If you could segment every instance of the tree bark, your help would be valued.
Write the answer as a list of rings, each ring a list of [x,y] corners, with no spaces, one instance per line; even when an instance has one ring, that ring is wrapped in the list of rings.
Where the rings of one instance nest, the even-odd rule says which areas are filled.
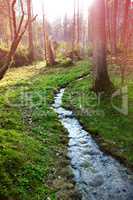
[[[93,7],[93,47],[93,58],[95,71],[94,74],[95,83],[93,88],[96,93],[103,92],[108,92],[112,86],[112,84],[109,78],[107,67],[106,56],[106,39],[105,20],[105,1],[103,0],[95,0]]]
[[[43,32],[44,40],[43,38],[44,44],[44,55],[46,63],[47,66],[48,63],[47,54],[47,50],[46,47],[47,49],[46,42],[47,38],[46,37],[46,24],[44,11],[43,9]]]
[[[8,0],[6,0],[8,11],[9,27],[10,27],[10,39],[12,43],[13,37],[13,32],[12,21],[11,8],[11,2]]]
[[[75,34],[76,20],[76,10],[75,6],[76,8],[76,4],[75,0],[74,1],[74,12],[73,17],[72,30],[71,29],[72,35],[72,62],[74,60],[74,56],[75,46],[75,36],[76,32]]]
[[[32,17],[32,8],[31,10],[32,5],[32,1],[31,0],[27,0],[27,7],[28,19],[29,23],[28,28],[28,33],[29,47],[29,57],[31,61],[34,59],[34,49],[33,38],[32,23],[31,21]]]
[[[113,10],[112,15],[113,13],[112,20],[112,54],[115,55],[117,54],[117,41],[116,39],[117,35],[116,37],[117,32],[117,28],[116,30],[117,24],[117,20],[118,6],[118,0],[114,0],[113,3]]]
[[[122,42],[121,40],[122,46],[123,56],[121,70],[121,84],[124,85],[125,78],[125,74],[127,62],[128,45],[129,25],[129,13],[131,2],[131,0],[125,0],[124,3],[125,3],[124,14],[123,26],[122,37]]]

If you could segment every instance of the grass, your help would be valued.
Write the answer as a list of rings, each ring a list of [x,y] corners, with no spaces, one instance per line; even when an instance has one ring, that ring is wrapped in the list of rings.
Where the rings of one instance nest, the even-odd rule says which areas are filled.
[[[16,200],[40,200],[49,198],[52,200],[56,200],[57,185],[59,187],[57,179],[69,162],[65,159],[66,155],[67,134],[61,125],[56,114],[51,108],[55,94],[59,89],[59,88],[69,84],[65,93],[64,100],[65,107],[71,107],[75,112],[77,116],[86,129],[90,131],[98,141],[103,149],[122,159],[128,166],[131,166],[133,162],[133,157],[132,153],[133,149],[133,140],[132,135],[133,127],[132,123],[133,119],[133,105],[132,101],[133,95],[133,83],[130,76],[128,80],[129,106],[129,112],[128,116],[124,116],[111,107],[111,103],[103,99],[100,105],[97,104],[97,100],[95,94],[90,89],[92,82],[91,75],[79,81],[75,81],[77,78],[89,73],[91,64],[85,61],[81,61],[76,64],[76,66],[64,67],[45,68],[43,63],[36,64],[32,66],[15,69],[11,69],[0,83],[0,90],[1,94],[0,99],[0,199],[5,200],[11,199]],[[69,182],[66,171],[60,181],[60,188],[63,184],[62,180],[64,177],[64,183]],[[119,83],[119,77],[113,74],[112,73],[113,81],[117,86]],[[120,105],[120,99],[116,98],[114,103]],[[58,184],[54,185],[53,182]],[[67,187],[67,190],[71,193]]]
[[[91,133],[100,145],[102,149],[114,156],[118,158],[123,162],[129,167],[133,168],[133,110],[133,81],[131,78],[131,74],[128,78],[127,76],[128,96],[129,112],[127,116],[121,113],[114,108],[111,103],[111,99],[100,98],[102,99],[98,104],[98,100],[95,94],[90,89],[92,85],[92,78],[90,73],[90,76],[83,79],[83,80],[73,82],[75,83],[70,84],[66,91],[64,96],[63,103],[64,107],[73,109],[82,124],[85,128],[87,130]],[[110,75],[116,87],[119,87],[120,81],[119,76],[112,72]],[[114,105],[120,108],[121,106],[121,97],[117,95],[113,100]]]
[[[42,63],[35,66],[26,67],[17,69],[11,69],[0,83],[0,94],[1,92],[0,101],[0,199],[3,200],[9,199],[18,200],[40,200],[49,198],[52,200],[56,199],[56,193],[57,189],[53,186],[52,181],[57,178],[63,166],[68,165],[65,159],[65,154],[63,153],[65,150],[67,134],[61,125],[55,112],[51,109],[51,105],[53,102],[54,95],[59,88],[69,83],[84,74],[88,74],[88,64],[80,63],[75,66],[65,68],[61,67],[51,68],[45,69]],[[68,181],[66,177],[65,182]]]

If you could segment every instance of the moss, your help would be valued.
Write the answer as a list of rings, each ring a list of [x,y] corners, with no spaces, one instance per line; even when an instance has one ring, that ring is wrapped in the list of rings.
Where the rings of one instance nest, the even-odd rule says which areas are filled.
[[[52,186],[52,181],[57,178],[59,172],[61,167],[61,160],[64,164],[64,167],[68,165],[68,161],[64,159],[66,155],[58,156],[58,152],[63,152],[66,148],[66,139],[63,140],[67,135],[59,122],[56,114],[51,108],[55,92],[61,87],[76,79],[78,77],[88,72],[88,61],[85,66],[80,63],[76,66],[66,68],[60,67],[45,69],[43,63],[36,64],[36,66],[25,67],[20,69],[11,69],[3,80],[1,81],[0,86],[1,95],[0,100],[0,142],[1,140],[0,149],[0,199],[32,200],[40,200],[50,198],[54,200],[56,199],[56,189]],[[65,183],[68,179],[66,176]]]

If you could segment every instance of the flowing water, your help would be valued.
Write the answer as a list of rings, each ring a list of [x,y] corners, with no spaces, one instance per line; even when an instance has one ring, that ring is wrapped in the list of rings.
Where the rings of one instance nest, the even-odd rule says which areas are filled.
[[[107,155],[101,151],[96,143],[89,133],[85,131],[78,121],[74,115],[72,111],[67,110],[62,107],[62,99],[65,89],[61,89],[55,97],[55,101],[53,105],[54,109],[58,115],[60,120],[63,125],[67,130],[69,134],[68,155],[71,161],[71,165],[74,175],[77,188],[82,196],[82,200],[133,200],[133,173],[127,169],[116,160],[110,156]]]

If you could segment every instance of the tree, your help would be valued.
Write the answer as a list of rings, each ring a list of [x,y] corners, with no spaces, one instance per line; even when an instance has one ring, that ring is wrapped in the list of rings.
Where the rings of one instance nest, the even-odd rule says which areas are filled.
[[[8,24],[9,20],[9,14],[7,2],[4,0],[0,0],[0,38],[4,44],[5,44],[8,48],[10,39],[9,36],[9,28]]]
[[[65,15],[63,25],[63,38],[65,42],[68,42],[70,38],[69,39],[68,30],[68,23],[69,25],[67,15]]]
[[[32,19],[31,21],[32,17],[32,8],[31,10],[32,6],[32,1],[31,0],[27,0],[27,11],[29,24],[28,22],[28,33],[29,47],[29,57],[31,61],[34,59],[34,51],[33,38],[32,23]]]
[[[8,12],[9,25],[10,29],[10,38],[11,42],[13,39],[13,31],[12,22],[11,9],[11,1],[10,0],[6,0]]]
[[[44,43],[43,41],[44,47],[44,53],[46,64],[47,66],[48,64],[47,56],[46,43],[46,25],[45,18],[44,9],[42,9],[43,11],[43,36],[44,38],[43,39]]]
[[[81,26],[82,16],[80,14],[80,9],[79,0],[77,2],[77,11],[76,26],[76,49],[77,57],[80,61],[81,57],[80,59],[80,50],[81,46],[80,48],[81,33]]]
[[[13,30],[14,34],[13,35],[14,37],[12,43],[11,41],[11,46],[8,54],[4,65],[0,68],[0,81],[3,78],[6,72],[11,65],[12,61],[13,60],[18,46],[23,36],[26,31],[29,24],[30,23],[34,21],[36,17],[37,16],[33,17],[29,22],[29,20],[28,18],[25,22],[25,15],[23,6],[23,2],[24,1],[20,0],[21,8],[21,12],[22,14],[19,22],[17,26],[17,21],[16,10],[15,8],[17,0],[13,0],[11,4],[12,19],[13,25]]]
[[[111,3],[113,3],[113,10],[112,15],[113,13],[112,20],[112,42],[111,40],[112,46],[112,54],[115,55],[116,55],[117,51],[117,43],[116,39],[117,35],[117,21],[118,7],[118,0],[115,0]]]
[[[106,39],[105,20],[105,1],[103,0],[95,0],[92,10],[93,26],[93,59],[95,70],[94,75],[95,81],[93,89],[98,93],[103,91],[107,92],[112,86],[112,84],[109,78],[107,67],[106,56]]]
[[[128,44],[129,28],[129,10],[131,9],[129,9],[131,5],[131,0],[125,0],[124,3],[124,16],[123,20],[122,35],[122,39],[121,43],[122,45],[123,57],[122,62],[123,60],[121,67],[121,79],[122,85],[124,84],[125,74],[126,67],[125,67],[127,64],[127,58],[128,48]]]
[[[44,8],[43,10],[43,31],[44,41],[44,45],[45,57],[46,65],[53,65],[57,62],[55,62],[55,58],[54,49],[52,44],[52,40],[49,35],[48,30],[48,25],[44,12]]]
[[[75,27],[76,29],[76,7],[75,9],[76,5],[74,0],[74,8],[73,21],[71,30],[72,36],[72,62],[74,60],[74,56],[75,46],[76,32]]]

